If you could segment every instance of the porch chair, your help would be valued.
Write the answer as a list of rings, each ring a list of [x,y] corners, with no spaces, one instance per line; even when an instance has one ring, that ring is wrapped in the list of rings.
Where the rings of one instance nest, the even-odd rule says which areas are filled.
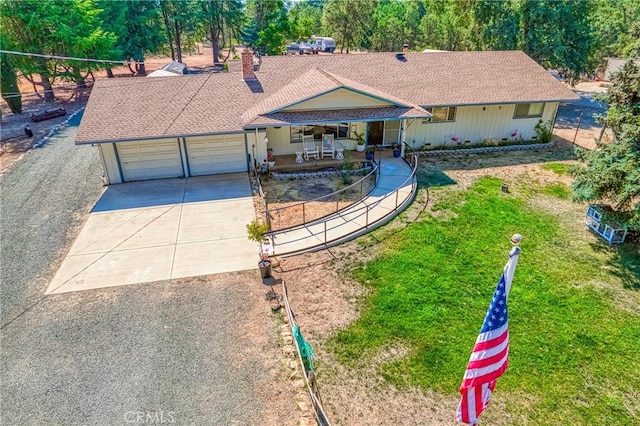
[[[332,159],[335,159],[335,149],[334,136],[331,134],[323,134],[322,137],[321,155],[324,160],[325,154],[330,155]]]
[[[304,135],[303,138],[304,157],[306,161],[309,161],[309,155],[311,154],[315,159],[319,159],[319,153],[318,148],[315,143],[313,135]]]

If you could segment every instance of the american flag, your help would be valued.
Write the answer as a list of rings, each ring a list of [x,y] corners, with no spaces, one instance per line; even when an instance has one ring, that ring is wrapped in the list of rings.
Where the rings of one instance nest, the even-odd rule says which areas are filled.
[[[506,265],[489,306],[483,325],[478,336],[460,387],[461,399],[456,415],[457,421],[471,425],[477,424],[478,418],[487,406],[490,400],[498,378],[502,375],[507,368],[508,362],[509,341],[507,300],[520,251],[519,247],[514,247],[509,256],[509,260]]]

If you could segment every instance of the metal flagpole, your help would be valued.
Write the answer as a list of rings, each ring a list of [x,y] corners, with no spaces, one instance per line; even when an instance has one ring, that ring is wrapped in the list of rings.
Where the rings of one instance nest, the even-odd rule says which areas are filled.
[[[522,240],[521,234],[514,234],[510,240],[514,246],[509,253],[509,259],[504,268],[503,273],[496,287],[479,334],[477,338],[460,386],[461,399],[455,416],[457,421],[470,425],[476,425],[480,415],[486,408],[490,400],[498,379],[506,371],[508,364],[509,341],[507,300],[520,252],[519,244]]]

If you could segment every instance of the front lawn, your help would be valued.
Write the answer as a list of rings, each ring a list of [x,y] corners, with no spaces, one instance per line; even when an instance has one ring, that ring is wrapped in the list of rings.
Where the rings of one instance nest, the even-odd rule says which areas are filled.
[[[509,300],[511,344],[509,369],[498,382],[493,404],[482,417],[491,424],[577,424],[626,425],[640,422],[640,283],[640,259],[638,246],[608,247],[580,228],[580,224],[551,208],[545,210],[531,201],[543,199],[550,205],[568,203],[569,188],[561,183],[533,185],[521,193],[500,193],[501,180],[485,176],[464,191],[441,189],[433,214],[385,240],[378,257],[355,271],[354,277],[373,291],[363,300],[360,318],[337,334],[328,344],[343,363],[356,367],[395,347],[405,348],[406,355],[377,366],[384,378],[397,386],[416,386],[455,398],[473,345],[510,248],[509,237],[516,232],[523,235],[522,251]]]

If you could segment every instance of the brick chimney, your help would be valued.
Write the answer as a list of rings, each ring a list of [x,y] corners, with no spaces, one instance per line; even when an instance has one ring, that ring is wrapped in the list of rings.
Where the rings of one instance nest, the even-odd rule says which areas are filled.
[[[242,68],[242,77],[244,81],[251,80],[257,80],[254,72],[253,63],[253,56],[252,52],[248,49],[244,49],[241,54]]]
[[[402,47],[403,54],[407,54],[408,52],[408,47],[409,47],[407,43],[404,43]]]

